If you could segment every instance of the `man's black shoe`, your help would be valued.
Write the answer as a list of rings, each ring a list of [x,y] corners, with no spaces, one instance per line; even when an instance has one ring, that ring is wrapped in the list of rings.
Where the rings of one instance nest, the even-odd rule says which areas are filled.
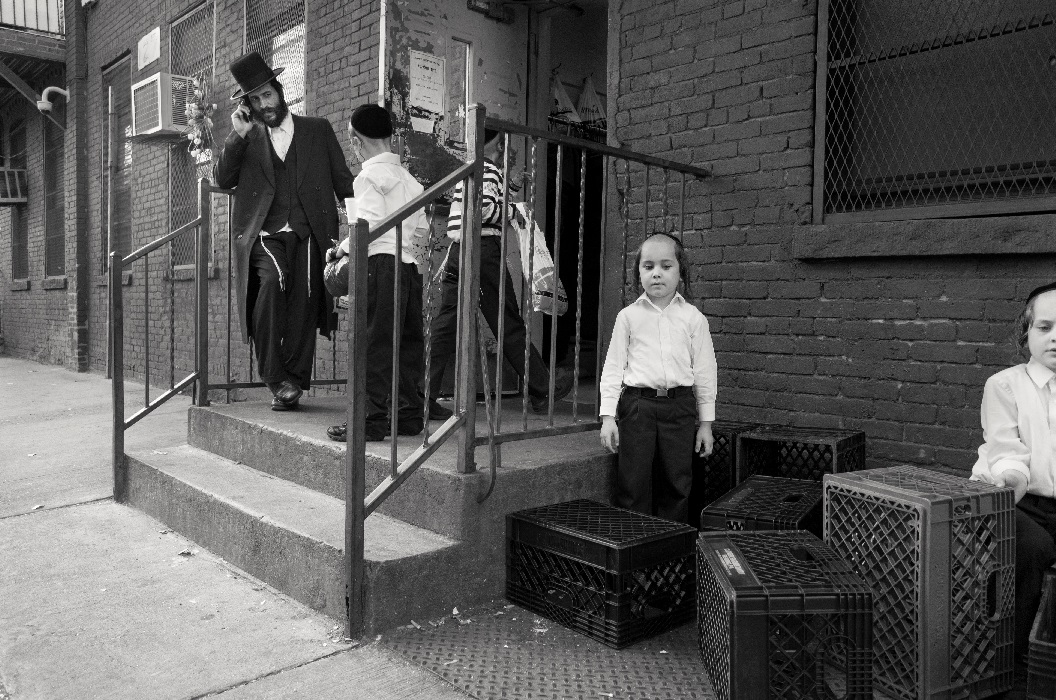
[[[429,420],[445,420],[449,418],[453,415],[453,411],[441,405],[434,399],[430,399],[429,406]]]
[[[295,399],[291,402],[287,402],[280,400],[277,396],[272,399],[271,408],[274,411],[280,411],[278,412],[296,410],[299,404],[299,400]]]
[[[346,422],[338,425],[334,425],[327,428],[327,434],[330,439],[335,441],[342,442],[346,442],[346,433],[347,431]]]
[[[566,370],[558,369],[555,373],[555,384],[553,397],[555,406],[557,402],[566,397],[571,391],[573,387],[574,375]],[[548,396],[530,396],[530,402],[534,412],[540,414],[548,413],[549,407]]]
[[[272,405],[273,410],[290,410],[296,407],[303,391],[289,380],[285,380],[276,387],[272,389],[274,397]],[[276,401],[287,406],[285,409],[276,407]]]
[[[419,421],[410,421],[406,422],[398,423],[397,430],[398,435],[403,436],[415,436],[421,434],[424,429],[423,423]]]

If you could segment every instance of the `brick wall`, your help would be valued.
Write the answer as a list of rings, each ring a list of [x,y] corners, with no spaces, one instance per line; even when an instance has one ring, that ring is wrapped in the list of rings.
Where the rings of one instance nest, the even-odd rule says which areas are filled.
[[[25,115],[27,127],[27,169],[29,200],[25,210],[29,218],[28,261],[28,288],[12,276],[12,254],[13,210],[0,206],[0,336],[3,340],[2,352],[52,364],[69,364],[70,358],[67,290],[63,288],[45,289],[45,278],[43,136],[43,118],[34,105],[19,97],[6,106],[1,118],[8,118],[17,113]],[[39,93],[45,85],[41,82],[30,86]],[[62,84],[61,78],[57,83],[49,79],[46,84]]]
[[[1009,337],[1019,301],[1031,287],[1052,279],[1053,254],[971,255],[971,247],[926,257],[885,256],[800,259],[793,256],[794,237],[824,232],[825,226],[810,227],[813,160],[816,0],[672,0],[657,2],[627,0],[615,6],[620,62],[615,98],[616,140],[625,147],[712,168],[714,179],[690,187],[686,203],[687,241],[693,266],[694,293],[711,324],[720,365],[719,417],[790,425],[851,428],[866,431],[870,466],[910,463],[958,473],[968,471],[981,438],[979,407],[983,383],[990,374],[1016,361]],[[876,224],[842,225],[849,238],[876,236]],[[944,235],[944,223],[917,223],[917,235]]]

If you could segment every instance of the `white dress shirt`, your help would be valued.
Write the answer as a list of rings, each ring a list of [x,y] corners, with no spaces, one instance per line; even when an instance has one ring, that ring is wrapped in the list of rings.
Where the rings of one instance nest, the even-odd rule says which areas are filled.
[[[383,153],[372,157],[363,162],[361,171],[354,181],[355,197],[345,200],[349,221],[353,226],[357,218],[365,219],[372,230],[380,223],[424,191],[423,186],[401,165],[399,156],[394,153]],[[419,209],[403,221],[402,228],[402,262],[413,263],[415,259],[411,252],[416,238],[428,237],[429,225],[423,210]],[[368,244],[368,257],[380,254],[394,255],[396,248],[396,230],[392,229]],[[347,237],[340,245],[345,254],[349,252],[349,242]]]
[[[997,476],[1007,470],[1015,470],[1028,478],[1028,493],[1050,498],[1056,497],[1056,463],[1054,431],[1056,420],[1056,374],[1031,358],[1028,363],[1014,366],[992,375],[985,384],[981,408],[981,417],[985,443],[978,449],[979,457],[972,471],[972,478],[992,483]]]
[[[294,124],[291,113],[288,112],[284,119],[278,127],[268,127],[269,136],[273,147],[280,160],[284,161],[292,141],[294,133]]]
[[[659,389],[686,386],[694,386],[699,421],[714,421],[717,387],[717,367],[707,318],[677,292],[667,308],[661,310],[644,294],[618,313],[604,365],[600,385],[601,394],[600,416],[615,416],[623,385]]]

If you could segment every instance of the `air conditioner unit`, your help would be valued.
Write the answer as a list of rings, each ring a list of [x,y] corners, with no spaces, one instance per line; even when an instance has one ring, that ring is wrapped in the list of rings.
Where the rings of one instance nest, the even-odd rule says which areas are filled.
[[[168,134],[182,134],[188,125],[186,107],[193,99],[194,90],[192,77],[174,75],[164,72],[160,72],[131,86],[133,135]]]

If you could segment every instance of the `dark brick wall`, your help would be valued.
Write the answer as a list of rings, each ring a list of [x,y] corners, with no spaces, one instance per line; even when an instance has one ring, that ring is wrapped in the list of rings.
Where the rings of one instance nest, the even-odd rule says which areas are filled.
[[[102,144],[107,122],[106,96],[102,88],[102,69],[131,53],[131,83],[168,68],[170,23],[198,4],[195,0],[162,0],[145,4],[137,0],[116,0],[95,4],[85,14],[86,41],[84,147],[71,158],[74,149],[67,145],[67,160],[87,177],[80,198],[67,199],[67,229],[81,232],[83,250],[73,247],[67,261],[83,256],[82,290],[43,290],[43,237],[42,200],[30,197],[30,290],[10,291],[10,213],[0,209],[0,311],[0,321],[8,354],[73,365],[70,355],[71,331],[80,304],[86,319],[87,368],[98,372],[106,369],[107,285],[105,270],[105,224],[102,220],[103,177]],[[194,362],[194,273],[178,269],[174,280],[167,246],[131,266],[131,280],[124,286],[125,372],[141,379],[149,369],[152,384],[165,385],[192,370]],[[336,2],[312,3],[308,15],[307,112],[329,118],[344,145],[345,123],[354,106],[375,98],[378,84],[378,2]],[[214,380],[230,372],[234,380],[250,380],[248,347],[238,338],[237,320],[227,317],[227,197],[214,197],[213,275],[209,280],[210,370]],[[133,250],[167,233],[170,209],[168,172],[170,160],[184,144],[132,144]],[[211,101],[216,102],[215,133],[221,142],[229,129],[230,94],[235,87],[226,66],[242,53],[243,0],[216,0],[217,37],[216,72]],[[139,39],[155,27],[161,26],[161,59],[140,71],[137,66],[137,46]],[[343,374],[344,356],[336,357],[334,344],[322,341],[319,348],[319,376],[326,377]],[[40,158],[30,158],[30,192],[41,191]],[[30,120],[30,154],[40,152],[40,119]],[[232,367],[225,362],[228,328],[234,333]],[[76,2],[67,7],[69,24]]]
[[[979,407],[983,383],[990,374],[1016,361],[1009,339],[1012,321],[1027,290],[1052,278],[1053,254],[971,255],[971,248],[946,247],[956,254],[921,257],[888,256],[816,260],[793,258],[793,237],[812,221],[816,0],[624,0],[615,11],[620,61],[615,108],[615,137],[624,147],[712,168],[714,179],[689,187],[686,216],[695,295],[712,325],[720,367],[719,417],[791,425],[853,428],[866,431],[870,466],[910,463],[964,474],[981,439]],[[847,236],[865,238],[876,234],[875,225],[843,226]],[[935,224],[934,236],[946,230]],[[927,223],[916,232],[930,233]]]

